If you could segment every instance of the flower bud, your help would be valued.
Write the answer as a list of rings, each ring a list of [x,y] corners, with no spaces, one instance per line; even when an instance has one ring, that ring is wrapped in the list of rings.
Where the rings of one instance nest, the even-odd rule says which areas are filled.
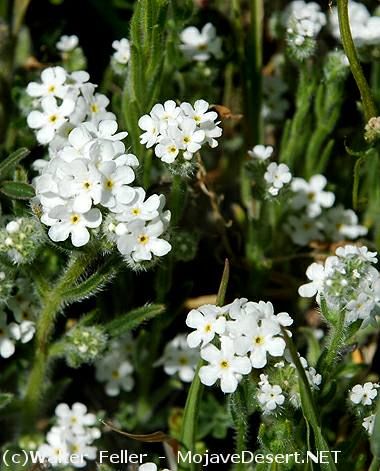
[[[64,352],[68,365],[73,368],[77,368],[86,363],[93,363],[105,349],[107,344],[107,336],[101,328],[96,326],[87,327],[81,326],[74,327],[66,336],[65,339]]]

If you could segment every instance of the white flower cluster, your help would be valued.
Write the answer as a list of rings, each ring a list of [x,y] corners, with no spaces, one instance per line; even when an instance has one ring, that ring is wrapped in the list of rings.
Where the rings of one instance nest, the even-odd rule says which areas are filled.
[[[282,336],[281,327],[292,325],[293,321],[287,313],[274,314],[273,304],[269,302],[250,302],[245,298],[241,298],[228,305],[221,307],[210,305],[205,305],[190,311],[187,317],[186,324],[195,330],[187,336],[188,345],[192,348],[200,347],[200,354],[202,359],[208,362],[208,365],[202,366],[199,375],[202,383],[211,386],[219,380],[221,388],[224,393],[231,393],[235,391],[242,376],[250,373],[252,368],[260,369],[266,366],[270,357],[281,357],[285,350],[285,342]]]
[[[291,184],[291,188],[294,194],[290,204],[293,211],[287,218],[284,228],[295,244],[300,245],[305,245],[314,240],[325,241],[338,241],[344,238],[353,240],[368,233],[367,228],[359,224],[358,218],[354,211],[350,209],[346,209],[341,205],[334,207],[335,197],[334,193],[325,190],[327,183],[326,177],[318,174],[311,177],[309,181],[299,178],[294,178]]]
[[[105,391],[108,396],[118,396],[122,390],[128,392],[133,389],[134,381],[132,374],[134,370],[131,359],[132,336],[128,335],[121,338],[110,341],[108,345],[108,351],[100,360],[96,362],[96,379],[100,382],[105,383]]]
[[[18,287],[16,292],[7,302],[7,307],[14,317],[14,321],[8,322],[8,316],[0,307],[0,356],[4,358],[8,358],[14,354],[16,341],[24,344],[29,342],[33,337],[35,333],[35,321],[39,309],[36,297],[34,293],[30,288],[30,284],[26,279],[18,278],[13,284]],[[0,271],[0,283],[3,282],[2,278],[4,273]]]
[[[67,144],[67,137],[71,129],[86,121],[91,122],[96,126],[101,120],[116,120],[115,115],[105,109],[109,104],[109,100],[105,95],[95,92],[96,86],[88,81],[90,77],[86,71],[76,71],[69,74],[63,67],[57,66],[44,69],[41,74],[41,82],[32,82],[28,84],[26,91],[28,95],[34,99],[33,104],[35,109],[28,114],[27,120],[29,127],[35,130],[38,142],[42,144],[49,144],[49,151],[52,156]]]
[[[269,383],[268,376],[264,374],[260,374],[260,380],[258,384],[259,388],[257,395],[257,399],[261,407],[264,414],[273,413],[277,408],[279,406],[283,405],[285,401],[285,397],[282,390],[281,386],[277,385],[278,384],[273,385]]]
[[[376,15],[372,16],[364,4],[350,0],[348,6],[350,25],[352,36],[356,46],[360,48],[368,46],[376,46],[380,45],[380,17]],[[339,23],[337,8],[335,6],[331,11],[329,19],[331,34],[339,41],[341,36],[340,34]]]
[[[131,55],[131,51],[129,39],[123,38],[122,39],[113,41],[112,46],[115,51],[113,55],[113,59],[119,64],[124,65],[128,63]]]
[[[142,188],[129,186],[135,179],[134,169],[139,165],[138,159],[132,154],[127,154],[122,140],[127,136],[126,132],[117,133],[118,126],[113,114],[106,111],[108,99],[102,95],[95,96],[90,108],[93,116],[91,121],[80,122],[68,135],[67,139],[55,148],[55,153],[47,165],[43,167],[41,175],[35,179],[36,196],[42,206],[42,222],[50,227],[48,235],[55,242],[65,241],[69,236],[75,248],[85,245],[90,241],[90,229],[98,228],[101,224],[103,217],[102,211],[108,210],[114,219],[112,226],[107,225],[106,234],[115,241],[121,254],[132,263],[151,260],[155,256],[163,256],[171,250],[171,245],[161,237],[166,230],[170,220],[170,211],[164,212],[165,199],[163,195],[153,195],[145,200],[145,192]],[[46,82],[46,71],[50,71],[49,75],[58,75],[55,69],[47,69],[42,72],[42,84],[28,84],[29,92],[39,93],[50,85]],[[81,108],[80,95],[75,104],[74,113],[77,107]],[[87,113],[80,116],[81,120],[89,118]],[[54,93],[61,94],[56,83]],[[34,113],[41,115],[40,111],[33,111],[28,118]],[[59,68],[59,75],[66,72]],[[65,94],[71,93],[66,90]]]
[[[0,253],[4,254],[15,264],[31,263],[35,256],[40,245],[42,234],[38,221],[33,218],[18,218],[7,223],[4,229],[0,229]]]
[[[171,376],[178,376],[181,381],[188,383],[192,381],[194,377],[196,368],[199,361],[199,354],[188,346],[185,335],[179,334],[166,345],[162,358],[161,358],[156,362],[155,366],[163,365],[165,373]]]
[[[221,48],[222,42],[221,38],[216,35],[216,28],[210,23],[206,23],[201,30],[193,26],[186,27],[181,33],[180,38],[183,43],[179,46],[185,57],[198,62],[206,62],[213,56],[217,59],[221,58],[222,54]]]
[[[352,388],[350,392],[349,399],[356,409],[356,412],[363,417],[362,426],[370,436],[373,432],[375,417],[376,404],[380,395],[379,396],[379,392],[380,384],[371,382],[367,382],[363,385],[357,384]],[[374,412],[364,418],[362,414],[368,415],[368,407]]]
[[[299,294],[303,297],[315,297],[320,304],[321,297],[326,301],[328,308],[334,311],[345,311],[345,320],[348,325],[359,319],[364,320],[365,324],[370,321],[372,315],[376,315],[380,304],[380,274],[373,264],[377,263],[376,252],[370,252],[367,247],[349,245],[336,249],[336,256],[329,256],[323,265],[318,263],[311,264],[306,271],[306,275],[310,282],[299,287]]]
[[[82,468],[86,466],[88,460],[92,461],[96,459],[97,449],[93,444],[96,439],[100,438],[101,434],[100,430],[94,426],[97,420],[95,415],[87,412],[87,407],[83,404],[78,402],[73,404],[71,409],[67,404],[63,403],[59,404],[55,409],[56,423],[49,431],[46,436],[46,443],[40,445],[38,451],[41,458],[45,459],[54,467],[60,467],[64,465],[70,465],[76,468]]]
[[[286,29],[288,45],[297,58],[301,59],[310,56],[314,51],[315,45],[315,41],[322,28],[327,22],[326,16],[321,10],[320,6],[314,2],[307,3],[302,0],[297,0],[290,3],[284,12],[282,22]]]
[[[142,116],[139,121],[139,126],[144,132],[140,137],[141,142],[148,148],[155,146],[155,155],[165,163],[172,164],[181,155],[185,161],[190,161],[206,142],[212,148],[216,147],[218,143],[216,139],[222,135],[222,130],[219,126],[218,115],[215,111],[209,111],[209,104],[204,100],[197,100],[193,106],[189,103],[185,102],[177,106],[176,102],[172,100],[168,100],[163,104],[155,104],[149,115]]]
[[[273,149],[271,146],[257,145],[247,153],[252,157],[253,160],[267,165],[266,170],[263,176],[266,184],[266,191],[272,196],[277,196],[283,187],[290,183],[292,176],[288,166],[286,164],[273,162],[269,163],[267,162],[273,153]]]

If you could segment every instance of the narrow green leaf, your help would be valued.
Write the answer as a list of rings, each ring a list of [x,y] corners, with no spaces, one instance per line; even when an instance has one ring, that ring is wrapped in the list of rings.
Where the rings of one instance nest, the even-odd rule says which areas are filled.
[[[200,360],[193,380],[187,396],[182,423],[181,436],[180,442],[184,449],[187,451],[195,452],[197,426],[199,411],[199,406],[202,396],[203,390],[203,386],[200,381],[199,375],[199,371],[203,364],[203,360]],[[226,258],[221,281],[218,292],[216,304],[221,307],[224,303],[229,279],[229,262]],[[190,470],[196,470],[196,464],[192,462],[190,463],[182,463],[178,466],[179,471]]]
[[[29,149],[24,148],[20,148],[11,154],[4,160],[0,163],[0,175],[3,176],[5,175],[30,153]]]
[[[88,277],[88,278],[77,285],[64,291],[62,295],[63,301],[67,303],[77,302],[90,297],[94,295],[113,279],[118,270],[118,264],[112,259],[110,259],[94,273]]]
[[[155,317],[161,314],[165,311],[165,306],[161,304],[151,304],[138,308],[118,317],[105,325],[105,328],[111,337],[118,337],[135,328],[142,324],[142,323]]]
[[[33,198],[35,195],[35,191],[32,185],[26,183],[11,181],[5,181],[1,183],[0,192],[12,199],[16,199],[27,200]]]
[[[2,409],[6,407],[13,399],[13,394],[7,393],[0,393],[0,409]]]

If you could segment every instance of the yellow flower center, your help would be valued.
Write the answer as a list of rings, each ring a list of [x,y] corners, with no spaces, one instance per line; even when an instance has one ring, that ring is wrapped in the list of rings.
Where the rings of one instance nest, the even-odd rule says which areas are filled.
[[[111,180],[107,180],[105,183],[105,185],[106,189],[111,190],[113,188],[114,184],[115,183]]]
[[[77,214],[73,214],[70,218],[70,222],[73,224],[77,224],[80,220],[80,216]]]
[[[87,190],[91,188],[91,183],[88,181],[87,181],[83,183],[83,187]]]
[[[99,106],[97,104],[93,103],[90,108],[92,109],[90,110],[94,113],[100,112],[99,111]]]
[[[197,123],[201,122],[201,117],[199,115],[195,115],[193,118],[195,122],[196,121]]]
[[[55,123],[56,122],[58,118],[56,114],[55,116],[54,114],[50,116],[48,117],[50,118],[48,118],[51,123]]]
[[[176,153],[177,149],[176,146],[173,145],[168,147],[168,152],[171,153]]]
[[[50,85],[48,88],[48,92],[50,93],[54,93],[56,89],[55,85]]]
[[[180,365],[187,365],[188,363],[188,359],[185,357],[180,357],[179,360]]]
[[[142,234],[138,236],[138,242],[143,245],[146,245],[148,243],[149,239],[149,238],[146,234]]]
[[[258,345],[262,345],[264,342],[264,338],[261,336],[256,336],[254,339],[254,344]]]
[[[220,365],[222,369],[227,369],[229,366],[229,362],[226,360],[222,360],[224,361],[221,361]]]
[[[119,372],[117,370],[113,370],[115,371],[112,371],[111,375],[113,379],[119,379],[120,377]]]
[[[190,143],[191,140],[189,136],[185,136],[183,139],[184,143],[186,144]]]
[[[136,216],[140,215],[141,211],[139,208],[133,208],[131,211],[132,215]]]
[[[212,328],[211,324],[206,324],[204,328],[205,332],[207,333],[211,331],[212,329]]]

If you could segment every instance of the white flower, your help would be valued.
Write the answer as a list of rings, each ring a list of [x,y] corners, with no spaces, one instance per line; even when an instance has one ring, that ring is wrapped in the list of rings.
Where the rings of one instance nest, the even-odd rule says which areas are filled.
[[[234,393],[242,376],[250,373],[251,369],[251,364],[248,358],[236,356],[233,341],[225,336],[221,336],[221,347],[220,351],[216,346],[210,344],[201,350],[201,357],[210,364],[200,368],[199,375],[202,383],[208,386],[212,386],[218,380],[220,380],[221,390],[225,393]]]
[[[270,319],[263,318],[259,323],[253,316],[249,316],[239,322],[239,328],[241,335],[235,338],[234,343],[236,354],[243,355],[250,353],[250,359],[253,367],[258,369],[264,367],[267,363],[267,355],[278,357],[283,355],[285,348],[285,341],[279,335],[281,332],[280,324]]]
[[[365,319],[369,317],[371,313],[375,306],[375,300],[370,297],[367,293],[361,292],[363,293],[359,293],[358,297],[348,302],[346,306],[346,322],[350,323],[354,322],[359,319]]]
[[[370,252],[366,246],[345,245],[337,248],[336,253],[337,257],[346,258],[352,256],[357,257],[366,262],[373,263],[377,263],[378,259],[377,258],[377,252]]]
[[[102,183],[101,204],[104,206],[109,208],[115,212],[119,212],[121,205],[130,203],[133,199],[135,195],[134,190],[128,185],[134,181],[135,176],[133,171],[128,165],[117,167],[117,163],[114,161],[107,161],[97,165],[102,175]]]
[[[159,123],[160,131],[166,130],[170,126],[177,126],[179,117],[181,112],[181,108],[177,106],[176,102],[173,100],[168,100],[163,104],[158,104],[154,105],[151,111],[151,116],[155,117]]]
[[[156,366],[163,365],[165,373],[171,376],[178,374],[179,378],[184,382],[190,382],[193,380],[196,368],[199,361],[199,356],[198,352],[188,347],[185,335],[178,335],[166,345],[163,356],[156,364]]]
[[[377,389],[379,388],[379,385],[371,382],[367,382],[363,385],[357,384],[352,389],[350,393],[350,399],[353,404],[360,404],[365,406],[372,405],[374,399],[377,397],[378,393]]]
[[[329,208],[334,204],[335,196],[332,192],[327,192],[323,190],[327,184],[326,178],[322,175],[315,175],[310,178],[309,182],[301,178],[294,178],[291,185],[291,189],[295,194],[292,200],[292,206],[296,209],[306,208],[307,215],[312,218],[319,216],[321,214],[322,208]]]
[[[116,51],[114,52],[113,57],[119,64],[127,64],[130,58],[131,53],[130,48],[130,42],[125,38],[121,38],[123,39],[113,41],[112,46]]]
[[[333,241],[338,241],[342,239],[342,236],[352,240],[367,234],[368,229],[362,225],[358,224],[358,217],[352,209],[346,209],[341,205],[329,209],[324,213],[322,222],[324,231],[326,232],[329,239]]]
[[[79,42],[79,38],[75,35],[69,35],[71,36],[66,35],[62,35],[59,40],[56,44],[57,49],[63,52],[70,52],[72,51],[78,46]]]
[[[310,242],[316,240],[323,240],[323,236],[322,231],[323,225],[318,220],[311,218],[304,214],[302,214],[297,216],[293,215],[289,216],[284,227],[285,230],[295,244],[303,246],[307,245]]]
[[[67,91],[67,87],[65,83],[67,76],[66,70],[59,66],[55,67],[51,67],[43,70],[41,74],[41,79],[42,83],[33,82],[29,83],[26,90],[28,94],[32,97],[37,97],[41,98],[49,96],[57,97],[62,99]]]
[[[126,359],[120,356],[118,352],[115,353],[111,351],[110,353],[100,360],[96,365],[96,378],[97,380],[105,383],[105,391],[108,396],[115,396],[119,395],[121,390],[126,391],[131,391],[134,385],[134,381],[132,377],[133,367],[131,363]]]
[[[120,253],[132,258],[136,262],[153,259],[153,255],[158,256],[166,255],[171,249],[171,245],[164,239],[159,237],[164,233],[165,229],[163,222],[160,220],[150,222],[147,224],[141,220],[135,220],[123,226],[119,225],[116,229],[123,229],[122,233],[118,232],[120,236],[117,241],[117,246]]]
[[[21,335],[19,326],[15,323],[7,324],[6,319],[6,315],[0,310],[0,356],[4,358],[8,358],[14,354],[15,350],[15,341],[20,339],[20,335]]]
[[[193,119],[185,118],[181,124],[181,134],[180,141],[182,145],[181,147],[184,151],[185,149],[184,156],[185,159],[191,159],[193,154],[197,152],[201,148],[201,144],[204,142],[205,136],[205,132],[197,127],[196,123]]]
[[[95,415],[91,413],[88,413],[87,408],[85,405],[79,402],[77,402],[72,405],[71,409],[66,403],[62,403],[57,406],[55,410],[55,413],[57,417],[57,422],[58,426],[63,427],[70,430],[76,434],[82,435],[86,433],[86,428],[94,426],[96,424],[97,420]]]
[[[168,133],[168,137],[164,137],[155,148],[155,155],[159,158],[164,162],[170,164],[174,162],[179,154],[181,143],[180,145],[181,134],[179,129],[174,127],[170,127]]]
[[[152,117],[148,115],[144,115],[139,119],[138,124],[141,129],[146,132],[140,135],[140,140],[141,144],[145,144],[148,149],[154,145],[158,142],[159,132],[159,128],[160,124],[158,119],[156,117]]]
[[[204,100],[196,100],[193,107],[190,103],[184,102],[181,104],[181,108],[184,113],[186,117],[191,118],[198,126],[202,123],[209,122],[214,122],[218,117],[217,113],[213,111],[209,111],[210,106],[208,102]]]
[[[55,242],[65,241],[70,235],[72,243],[76,247],[80,247],[87,244],[90,239],[90,234],[87,228],[95,228],[100,226],[102,219],[101,213],[98,209],[94,208],[84,213],[75,212],[70,206],[59,205],[51,210],[48,215],[52,220],[48,225],[51,225],[48,233],[50,238]]]
[[[262,382],[258,393],[257,398],[262,408],[264,413],[270,413],[274,411],[278,406],[283,404],[285,400],[285,396],[282,393],[282,388],[278,385],[272,385],[268,382]]]
[[[301,297],[312,297],[318,293],[322,290],[326,275],[325,272],[325,267],[321,264],[313,262],[306,270],[306,275],[310,282],[299,287],[298,292]]]
[[[180,36],[182,43],[180,47],[186,57],[196,61],[203,62],[207,61],[213,56],[217,59],[221,57],[221,38],[217,37],[215,27],[210,23],[206,23],[200,32],[195,26],[190,26],[186,28],[181,32]]]
[[[75,106],[75,102],[70,99],[64,99],[61,105],[58,105],[56,100],[53,96],[44,97],[41,102],[42,112],[35,110],[30,112],[27,118],[28,126],[34,129],[38,129],[36,137],[41,144],[47,144],[52,141],[58,129],[67,121],[67,117],[71,114]]]
[[[85,436],[78,435],[67,439],[67,444],[70,455],[75,455],[79,458],[71,461],[73,468],[81,468],[85,467],[87,463],[86,460],[95,460],[97,455],[97,448],[93,446],[89,446],[89,437]]]
[[[65,465],[69,464],[69,459],[70,455],[68,447],[66,440],[69,434],[67,430],[65,430],[60,427],[52,427],[50,431],[47,433],[46,438],[47,443],[40,445],[38,451],[42,459],[47,459],[51,465]]]
[[[372,435],[374,429],[375,419],[375,414],[373,414],[363,419],[362,425],[369,435]]]
[[[213,340],[216,334],[221,335],[225,333],[226,321],[225,317],[221,315],[221,308],[211,305],[204,305],[196,309],[191,310],[187,316],[186,325],[197,330],[187,335],[187,342],[190,348],[194,348],[201,344],[202,348]]]
[[[265,181],[270,185],[268,190],[271,195],[276,196],[281,188],[286,184],[291,181],[292,176],[289,170],[288,166],[282,163],[278,164],[273,162],[268,165],[267,170],[264,175]]]
[[[145,199],[146,194],[144,189],[138,187],[134,189],[135,195],[128,205],[124,206],[122,212],[116,214],[116,220],[124,222],[129,222],[137,219],[145,221],[150,221],[154,219],[159,216],[160,200],[159,196],[156,194],[151,195],[149,198]]]
[[[253,149],[248,151],[248,154],[254,159],[256,159],[262,161],[269,159],[272,156],[273,152],[273,147],[271,146],[257,145],[252,148]]]

